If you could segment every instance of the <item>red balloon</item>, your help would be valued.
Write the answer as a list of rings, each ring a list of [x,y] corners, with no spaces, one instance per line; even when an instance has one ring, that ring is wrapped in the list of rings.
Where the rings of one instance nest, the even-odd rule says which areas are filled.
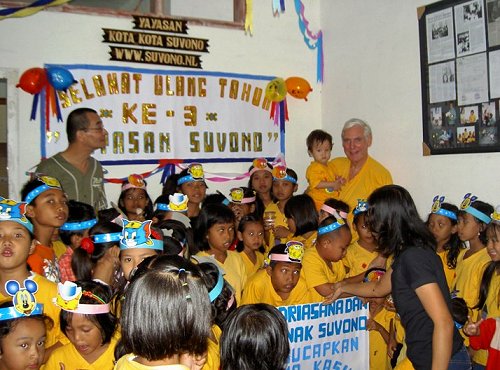
[[[47,77],[45,69],[36,67],[35,68],[31,68],[27,70],[22,74],[18,84],[16,86],[27,92],[31,94],[38,94],[43,88],[47,83]]]

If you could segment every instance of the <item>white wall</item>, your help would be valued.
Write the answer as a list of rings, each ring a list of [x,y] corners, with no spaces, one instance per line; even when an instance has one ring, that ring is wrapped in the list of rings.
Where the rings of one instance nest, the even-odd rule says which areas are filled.
[[[202,56],[203,70],[266,75],[275,75],[281,77],[299,76],[307,79],[314,89],[307,102],[288,98],[290,120],[287,124],[286,143],[288,165],[303,176],[308,163],[305,145],[305,133],[321,126],[321,86],[316,84],[316,53],[307,48],[300,33],[293,3],[288,4],[287,12],[276,17],[272,15],[270,0],[254,0],[254,36],[245,35],[243,30],[197,26],[189,26],[189,36],[209,39],[209,54]],[[108,45],[102,43],[102,28],[132,29],[132,19],[62,13],[51,11],[44,11],[27,18],[0,20],[0,48],[2,56],[0,60],[0,75],[2,68],[17,69],[19,75],[28,68],[41,66],[45,63],[64,64],[84,63],[102,65],[115,65],[119,63],[108,61]],[[11,197],[18,198],[20,187],[27,179],[24,172],[38,163],[40,158],[39,122],[29,122],[32,99],[27,93],[18,90],[18,95],[11,98],[18,99],[19,120],[12,123],[12,129],[18,128],[21,139],[19,161],[10,165],[15,187]],[[107,166],[109,177],[124,177],[131,173],[145,172],[152,169],[153,165],[138,166]],[[244,173],[251,163],[206,164],[206,171]],[[314,0],[305,0],[306,13],[312,27],[319,27],[319,6]],[[161,191],[159,174],[148,179],[150,193],[154,199]],[[118,200],[119,185],[107,184],[108,200]],[[211,192],[220,187],[224,190],[236,185],[245,185],[246,181],[221,186],[209,184]],[[301,189],[305,189],[305,179],[301,178]],[[135,65],[141,68],[145,65]]]
[[[465,192],[472,192],[480,199],[495,204],[500,204],[500,153],[422,156],[422,127],[419,42],[417,12],[417,7],[433,2],[422,0],[336,0],[322,2],[321,22],[325,35],[326,76],[322,97],[322,126],[339,137],[342,123],[353,116],[365,119],[372,125],[374,138],[370,153],[391,171],[395,182],[407,188],[413,196],[422,216],[429,212],[433,196],[438,194],[447,195],[447,200],[459,205]],[[342,154],[340,145],[334,148],[335,154]]]

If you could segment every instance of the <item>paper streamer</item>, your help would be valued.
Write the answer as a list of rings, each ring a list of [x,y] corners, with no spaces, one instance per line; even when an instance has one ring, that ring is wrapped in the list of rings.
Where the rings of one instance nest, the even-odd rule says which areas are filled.
[[[304,14],[304,6],[301,0],[295,0],[295,5],[296,11],[298,15],[299,21],[299,27],[302,34],[305,42],[309,49],[313,50],[317,48],[317,82],[323,82],[324,70],[323,40],[323,35],[321,30],[315,34],[309,29],[309,22],[306,18]]]
[[[57,6],[64,4],[72,0],[38,0],[29,5],[21,7],[9,8],[4,9],[0,10],[0,20],[8,18],[16,18],[29,16],[34,14],[48,7]]]

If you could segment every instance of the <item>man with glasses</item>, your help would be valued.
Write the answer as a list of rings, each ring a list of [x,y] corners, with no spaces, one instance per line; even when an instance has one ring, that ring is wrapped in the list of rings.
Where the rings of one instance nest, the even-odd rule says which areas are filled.
[[[95,110],[88,108],[79,108],[72,111],[67,118],[66,130],[68,141],[68,148],[41,162],[36,169],[37,174],[48,175],[57,178],[60,182],[69,199],[80,201],[93,206],[96,211],[107,208],[107,203],[103,181],[103,168],[97,160],[91,156],[94,151],[105,147],[107,132],[100,117]]]

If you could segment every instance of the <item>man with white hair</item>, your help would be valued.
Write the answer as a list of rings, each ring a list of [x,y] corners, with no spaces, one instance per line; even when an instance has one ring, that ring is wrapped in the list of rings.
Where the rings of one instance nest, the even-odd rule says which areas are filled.
[[[346,157],[339,157],[332,160],[328,164],[335,174],[344,178],[346,182],[340,190],[339,199],[345,202],[349,205],[351,211],[356,207],[358,199],[367,199],[370,194],[376,189],[387,184],[392,184],[392,177],[390,173],[387,169],[368,154],[368,149],[372,143],[372,134],[370,126],[363,120],[356,118],[352,118],[345,123],[342,132],[342,143]]]

